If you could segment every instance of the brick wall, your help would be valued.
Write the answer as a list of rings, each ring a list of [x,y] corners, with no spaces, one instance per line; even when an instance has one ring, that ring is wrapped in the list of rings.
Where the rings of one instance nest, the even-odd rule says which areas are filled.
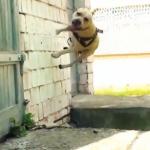
[[[55,29],[63,27],[67,25],[68,23],[67,4],[67,0],[20,0],[19,14],[20,16],[20,31],[21,45],[21,49],[26,55],[26,60],[24,66],[24,73],[23,77],[24,89],[24,97],[30,101],[26,108],[26,112],[30,112],[34,114],[34,121],[41,123],[50,124],[69,114],[71,98],[70,93],[71,89],[70,76],[70,68],[61,70],[57,67],[60,63],[63,64],[70,62],[70,55],[64,55],[58,59],[53,59],[50,54],[55,51],[60,51],[66,44],[66,38],[68,37],[68,33],[62,33],[58,36],[55,35]],[[57,123],[67,122],[69,118],[65,117]]]

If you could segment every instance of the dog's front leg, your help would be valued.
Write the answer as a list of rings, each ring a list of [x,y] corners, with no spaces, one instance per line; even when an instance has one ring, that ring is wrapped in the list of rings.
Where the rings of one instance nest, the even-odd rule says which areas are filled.
[[[68,27],[64,27],[66,28],[56,29],[56,35],[60,34],[61,32],[68,31]]]
[[[70,67],[74,66],[72,65],[84,59],[93,54],[93,51],[87,50],[86,50],[81,53],[81,54],[76,60],[69,64],[65,65],[59,65],[59,68],[62,69]]]
[[[58,58],[62,55],[69,53],[74,52],[71,47],[67,48],[63,48],[65,49],[59,52],[55,53],[54,52],[51,56],[54,58]]]

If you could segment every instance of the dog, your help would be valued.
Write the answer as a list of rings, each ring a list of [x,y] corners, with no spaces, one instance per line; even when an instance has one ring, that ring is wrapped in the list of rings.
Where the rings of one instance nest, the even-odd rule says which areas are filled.
[[[62,69],[70,67],[74,66],[72,65],[79,62],[93,54],[97,48],[99,44],[99,41],[98,32],[103,33],[103,30],[100,30],[96,28],[93,22],[92,17],[92,12],[86,8],[79,8],[78,10],[73,13],[71,24],[68,27],[60,29],[57,29],[56,32],[57,35],[62,32],[67,31],[71,31],[72,33],[72,35],[70,39],[72,41],[73,45],[69,47],[65,47],[64,50],[60,51],[61,52],[53,53],[51,56],[54,58],[58,58],[62,55],[69,53],[73,53],[72,52],[80,54],[78,58],[74,61],[69,64],[65,65],[59,65],[59,68]]]

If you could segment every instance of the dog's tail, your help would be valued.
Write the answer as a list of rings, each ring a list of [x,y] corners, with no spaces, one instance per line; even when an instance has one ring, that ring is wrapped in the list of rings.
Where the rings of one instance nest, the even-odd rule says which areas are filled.
[[[91,14],[92,13],[93,16],[98,10],[99,12],[100,8],[95,8],[97,9],[92,10]]]

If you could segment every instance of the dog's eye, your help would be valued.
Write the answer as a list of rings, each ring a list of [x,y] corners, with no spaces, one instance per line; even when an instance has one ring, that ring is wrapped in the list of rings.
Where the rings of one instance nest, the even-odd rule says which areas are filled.
[[[77,15],[79,16],[83,15],[79,12],[77,12]]]
[[[89,21],[87,17],[84,18],[85,21]]]

